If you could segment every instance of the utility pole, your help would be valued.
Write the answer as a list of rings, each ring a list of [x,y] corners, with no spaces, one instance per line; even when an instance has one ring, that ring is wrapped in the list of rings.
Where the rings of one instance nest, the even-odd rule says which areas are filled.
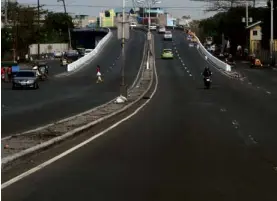
[[[68,28],[68,36],[69,44],[68,48],[69,50],[72,49],[71,36],[70,27],[69,26],[69,22],[67,22]],[[61,2],[63,2],[64,12],[67,16],[66,4],[65,6],[65,0],[57,0],[57,2],[63,1]]]
[[[122,60],[121,75],[120,94],[122,96],[126,98],[127,98],[127,89],[125,81],[125,41],[129,39],[130,35],[129,30],[130,29],[128,20],[127,22],[126,20],[125,11],[125,1],[127,0],[122,0],[122,17],[118,16],[117,32],[117,36],[120,41],[121,39],[121,50],[122,56],[121,54]]]
[[[270,57],[272,61],[272,65],[273,63],[273,58],[274,60],[273,56],[273,52],[274,40],[273,41],[274,34],[273,20],[274,21],[273,15],[274,11],[273,0],[271,0],[271,25],[270,40]]]
[[[121,47],[122,53],[122,60],[121,77],[121,87],[120,92],[123,97],[127,98],[127,90],[125,86],[125,0],[122,0],[123,7],[122,12],[122,39],[121,43],[122,49]]]
[[[247,28],[249,24],[248,13],[248,1],[246,0],[246,26]]]
[[[8,0],[5,0],[5,24],[7,27],[8,23],[8,3],[9,5]]]
[[[151,7],[151,3],[149,1],[149,6],[148,4],[149,8],[148,12],[149,10],[148,15],[149,13],[148,22],[148,31],[150,34],[150,30],[151,18],[151,10],[150,12]]]
[[[37,15],[38,31],[37,37],[38,35],[38,41],[36,42],[38,42],[37,46],[38,45],[37,47],[38,51],[38,59],[40,59],[40,0],[37,0],[37,13],[38,11]]]

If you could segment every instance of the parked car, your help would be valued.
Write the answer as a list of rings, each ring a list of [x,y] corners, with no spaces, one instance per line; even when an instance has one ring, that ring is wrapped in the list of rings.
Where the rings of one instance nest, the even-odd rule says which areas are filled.
[[[60,51],[56,51],[55,53],[54,51],[54,56],[55,58],[59,58],[63,56],[63,53]]]

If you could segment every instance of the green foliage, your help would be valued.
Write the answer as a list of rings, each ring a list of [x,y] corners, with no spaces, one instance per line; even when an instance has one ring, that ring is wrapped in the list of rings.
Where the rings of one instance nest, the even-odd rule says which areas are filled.
[[[22,6],[17,3],[8,3],[8,11],[7,15],[9,24],[2,28],[1,33],[2,33],[1,40],[2,44],[1,49],[2,55],[8,52],[13,48],[16,47],[17,53],[18,55],[22,56],[28,52],[29,45],[37,42],[44,43],[53,43],[68,42],[68,27],[73,28],[72,18],[68,15],[64,13],[57,13],[49,12],[41,7],[40,9],[39,16],[41,17],[45,16],[45,19],[40,18],[40,22],[38,24],[38,12],[37,7],[33,7],[29,6],[28,7]],[[4,9],[2,6],[2,11]]]
[[[68,15],[64,13],[56,13],[50,12],[46,15],[45,19],[44,24],[42,28],[43,36],[43,41],[48,42],[68,42],[68,25],[71,30],[74,27],[71,16]]]
[[[245,15],[245,7],[234,7],[236,8],[231,8],[226,12],[219,13],[214,16],[204,20],[201,20],[199,27],[202,28],[206,36],[213,36],[216,43],[221,43],[222,34],[231,41],[231,45],[234,51],[238,44],[242,45],[246,45],[248,43],[249,31],[245,27],[245,23],[242,22],[242,19]],[[264,48],[268,48],[269,43],[270,23],[270,8],[255,8],[249,7],[249,17],[253,17],[253,23],[259,21],[264,22],[261,24],[262,28],[263,35],[263,39],[262,43]],[[274,21],[277,22],[277,11],[275,8],[274,15]],[[277,26],[274,27],[275,38],[277,38]]]

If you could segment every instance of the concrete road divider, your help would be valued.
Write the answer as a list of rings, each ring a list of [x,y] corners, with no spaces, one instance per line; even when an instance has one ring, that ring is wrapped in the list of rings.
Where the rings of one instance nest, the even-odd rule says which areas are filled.
[[[197,47],[197,48],[201,54],[205,56],[206,59],[218,68],[219,68],[225,71],[230,72],[231,70],[231,66],[219,59],[213,55],[208,51],[207,50],[202,44],[198,37],[193,33],[194,34],[191,34],[196,40],[198,44]],[[180,27],[176,27],[176,29],[184,31],[184,28]]]
[[[81,133],[88,129],[90,129],[97,124],[113,117],[118,114],[120,114],[133,106],[134,107],[145,101],[144,97],[148,97],[150,93],[155,93],[157,86],[157,75],[155,65],[155,55],[153,55],[149,58],[147,57],[148,49],[147,43],[145,41],[144,53],[139,72],[132,86],[128,91],[128,101],[120,104],[116,103],[115,99],[105,104],[69,118],[29,131],[4,138],[1,139],[2,149],[2,169],[13,162],[17,160],[45,149],[68,138]],[[146,62],[150,62],[150,69],[146,68]],[[151,49],[154,47],[154,40],[152,40]]]
[[[208,51],[207,50],[202,44],[198,37],[196,36],[194,36],[196,39],[198,43],[198,46],[197,47],[200,52],[204,55],[206,56],[207,60],[211,62],[215,65],[221,69],[223,69],[225,71],[229,71],[227,72],[231,71],[231,66],[219,59],[213,55]]]
[[[107,42],[111,39],[113,34],[112,33],[110,29],[108,29],[108,32],[106,36],[101,40],[99,42],[93,51],[92,51],[88,54],[75,61],[70,64],[67,65],[67,71],[70,72],[75,71],[82,68],[83,67],[94,59],[102,50]]]

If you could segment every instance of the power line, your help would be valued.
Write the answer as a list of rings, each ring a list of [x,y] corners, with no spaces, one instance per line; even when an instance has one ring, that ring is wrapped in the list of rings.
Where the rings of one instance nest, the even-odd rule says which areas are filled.
[[[67,4],[66,7],[83,7],[100,8],[120,8],[123,6],[119,5],[110,5],[112,6],[104,5],[87,5],[85,4],[81,5],[75,4],[71,5],[73,4]],[[161,8],[170,9],[197,9],[204,8],[204,6],[193,6],[195,7],[189,6],[161,6]],[[61,7],[64,5],[54,4],[45,4],[42,6],[47,7]],[[36,4],[28,4],[24,3],[21,5],[29,5],[31,6]],[[132,7],[131,5],[130,8]]]

